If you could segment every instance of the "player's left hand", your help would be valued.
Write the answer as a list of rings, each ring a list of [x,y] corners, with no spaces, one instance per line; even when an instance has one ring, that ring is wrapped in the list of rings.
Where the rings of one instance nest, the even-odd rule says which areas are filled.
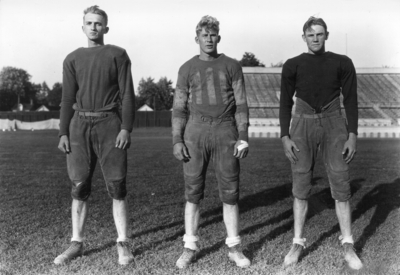
[[[131,139],[129,131],[122,129],[118,135],[116,139],[116,142],[115,147],[121,149],[127,149],[129,148],[131,143]]]
[[[348,140],[345,142],[342,154],[346,163],[350,163],[352,160],[356,152],[356,141],[357,137],[354,133],[350,133],[349,136]]]
[[[234,148],[234,156],[237,158],[241,159],[246,157],[248,153],[249,149],[249,146],[247,142],[246,141],[238,140],[235,145]]]

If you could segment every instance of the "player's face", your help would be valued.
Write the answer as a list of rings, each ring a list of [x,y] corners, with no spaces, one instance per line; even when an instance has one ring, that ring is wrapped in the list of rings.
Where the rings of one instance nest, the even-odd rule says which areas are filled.
[[[84,17],[84,20],[82,29],[83,31],[86,35],[88,39],[95,42],[99,42],[103,41],[103,36],[108,32],[108,28],[105,23],[105,19],[100,15],[91,13],[87,13]]]
[[[308,53],[313,54],[320,54],[325,52],[325,42],[328,38],[329,33],[327,32],[326,31],[324,27],[319,25],[312,25],[302,36],[304,41],[306,42],[308,49]]]
[[[200,54],[204,54],[209,55],[217,54],[217,45],[220,41],[220,36],[219,36],[217,31],[213,30],[207,30],[204,28],[202,28],[201,32],[197,35],[195,39],[197,44],[199,44],[200,48]]]

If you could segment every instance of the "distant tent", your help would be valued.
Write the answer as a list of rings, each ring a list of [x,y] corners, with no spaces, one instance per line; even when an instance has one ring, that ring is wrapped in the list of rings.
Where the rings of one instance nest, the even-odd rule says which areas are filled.
[[[34,104],[24,103],[19,103],[21,104],[17,104],[13,106],[12,110],[13,112],[26,111],[30,111],[32,109],[33,105]]]
[[[153,111],[153,109],[146,104],[143,105],[143,106],[138,109],[138,111]]]
[[[35,110],[38,111],[43,111],[48,112],[49,110],[45,105],[41,105],[38,109]]]

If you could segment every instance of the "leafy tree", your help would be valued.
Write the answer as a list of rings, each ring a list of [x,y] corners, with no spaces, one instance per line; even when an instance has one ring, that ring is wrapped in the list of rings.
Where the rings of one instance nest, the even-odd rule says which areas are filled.
[[[260,61],[256,58],[254,54],[249,52],[245,52],[245,53],[242,58],[239,62],[240,63],[242,67],[265,67],[265,65]]]
[[[14,93],[8,90],[1,88],[0,89],[0,111],[10,111],[13,106],[18,102],[18,96]]]
[[[56,82],[53,86],[51,90],[49,90],[47,98],[47,103],[48,101],[49,106],[60,106],[62,97],[62,84],[58,82]]]
[[[39,90],[35,95],[36,99],[39,104],[47,104],[48,100],[48,98],[47,98],[49,94],[50,90],[46,82],[44,82],[40,85],[39,83],[38,86]]]
[[[19,104],[21,100],[21,97],[24,97],[26,93],[30,91],[33,85],[29,82],[31,76],[24,70],[13,67],[7,66],[9,67],[4,67],[0,73],[0,89],[2,92],[2,102],[3,100],[3,94],[4,94],[7,99],[7,106],[11,109],[14,104],[16,103],[12,101],[14,97],[9,94],[5,95],[5,94],[9,93],[17,95],[17,103]]]
[[[168,110],[172,108],[173,100],[173,94],[174,90],[172,87],[172,81],[167,79],[166,77],[162,77],[156,84],[153,78],[149,77],[146,79],[141,79],[139,83],[138,91],[138,95],[136,99],[137,104],[137,108],[145,104],[146,104],[155,110]]]
[[[157,106],[160,110],[169,110],[172,108],[173,102],[173,98],[174,90],[172,87],[173,82],[165,77],[161,77],[157,84],[160,90],[159,96],[159,100],[162,105],[160,107],[159,103]]]

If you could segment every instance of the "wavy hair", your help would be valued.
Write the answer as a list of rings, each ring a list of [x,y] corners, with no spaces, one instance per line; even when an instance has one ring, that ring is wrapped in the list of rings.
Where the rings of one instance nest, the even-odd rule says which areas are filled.
[[[108,23],[108,17],[105,11],[101,9],[99,9],[99,6],[95,5],[90,7],[89,7],[84,10],[84,15],[83,20],[87,13],[91,13],[101,15],[105,20],[105,24],[107,27]]]
[[[207,15],[205,16],[203,16],[198,24],[197,23],[196,30],[196,34],[198,35],[204,27],[207,30],[215,30],[218,34],[219,32],[219,21],[214,17]]]
[[[318,18],[313,16],[311,16],[305,23],[303,27],[303,32],[305,35],[305,32],[311,28],[311,26],[315,25],[319,25],[323,27],[324,27],[326,33],[328,32],[326,23],[325,22],[322,18]]]

